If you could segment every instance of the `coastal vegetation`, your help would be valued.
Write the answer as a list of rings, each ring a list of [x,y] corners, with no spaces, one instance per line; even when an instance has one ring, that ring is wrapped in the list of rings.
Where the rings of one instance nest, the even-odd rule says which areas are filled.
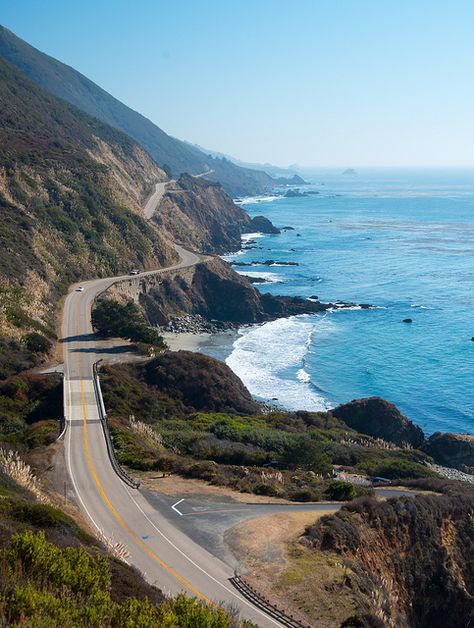
[[[130,301],[124,304],[112,300],[102,299],[92,311],[92,324],[96,331],[100,334],[107,337],[120,337],[128,339],[136,343],[140,343],[152,346],[159,349],[164,349],[166,345],[160,333],[146,323],[142,310],[134,303]]]
[[[210,607],[198,600],[180,595],[175,598],[166,598],[159,589],[146,584],[139,573],[110,554],[61,510],[47,503],[38,503],[30,491],[21,488],[4,473],[0,473],[0,624],[11,626],[92,626],[103,627],[140,626],[144,628],[158,626],[187,626],[229,628],[237,624],[237,620],[220,607]]]
[[[116,452],[121,463],[139,471],[175,472],[187,477],[197,478],[238,491],[286,498],[297,501],[313,501],[321,499],[347,500],[371,491],[360,484],[350,484],[334,478],[334,469],[360,476],[379,476],[394,481],[437,476],[424,463],[430,457],[416,449],[395,446],[384,441],[359,434],[330,413],[290,412],[260,408],[252,399],[240,381],[226,365],[206,356],[181,351],[177,353],[166,352],[143,365],[109,366],[103,369],[101,380]],[[133,429],[136,422],[146,425],[149,431]]]

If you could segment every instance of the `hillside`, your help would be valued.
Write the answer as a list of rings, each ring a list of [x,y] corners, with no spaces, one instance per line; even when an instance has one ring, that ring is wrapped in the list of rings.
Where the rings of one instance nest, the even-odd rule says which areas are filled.
[[[155,267],[170,263],[176,254],[156,228],[142,216],[141,205],[155,182],[165,180],[166,176],[143,150],[130,138],[45,92],[19,73],[17,69],[0,58],[0,205],[2,220],[0,232],[0,325],[2,332],[0,354],[21,352],[21,344],[5,346],[5,338],[18,342],[29,331],[53,337],[57,301],[70,284],[82,277],[107,276],[126,271],[132,266]],[[5,364],[0,360],[0,377],[15,367],[4,369]]]
[[[424,495],[394,499],[382,502],[366,498],[347,505],[334,515],[323,518],[308,528],[301,542],[314,551],[313,557],[335,553],[345,567],[345,575],[339,594],[354,596],[359,612],[359,620],[348,620],[346,626],[405,626],[415,628],[457,626],[468,626],[474,618],[474,564],[472,560],[474,545],[472,514],[474,503],[473,494],[464,488],[461,494],[458,486],[457,493],[442,496]],[[321,563],[314,561],[314,569]]]
[[[236,196],[257,194],[276,184],[275,180],[265,172],[238,166],[224,158],[215,158],[184,142],[170,136],[149,120],[122,103],[74,69],[41,52],[14,35],[11,31],[0,26],[0,54],[29,78],[49,92],[76,106],[83,111],[130,135],[146,149],[157,163],[162,166],[166,165],[174,178],[185,172],[198,174],[212,170],[207,178],[220,182],[231,196]]]

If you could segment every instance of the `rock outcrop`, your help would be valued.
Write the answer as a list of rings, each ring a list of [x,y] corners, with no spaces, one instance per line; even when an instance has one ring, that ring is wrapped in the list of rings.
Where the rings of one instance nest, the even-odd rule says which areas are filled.
[[[169,186],[153,219],[160,229],[168,234],[171,240],[175,241],[189,248],[208,253],[223,253],[240,249],[241,243],[241,234],[244,230],[248,230],[251,221],[247,213],[232,201],[219,184],[185,174],[176,182]]]
[[[142,366],[137,368],[142,371],[143,380],[149,385],[158,387],[160,391],[174,400],[178,400],[187,407],[200,411],[223,412],[252,415],[260,412],[260,406],[252,398],[249,392],[242,382],[225,363],[205,355],[186,351],[166,352]]]
[[[270,220],[263,216],[259,215],[253,217],[248,225],[245,227],[244,232],[252,233],[253,232],[258,232],[266,234],[279,234],[281,230],[274,226]]]
[[[469,434],[461,434],[445,433],[435,432],[428,440],[425,447],[425,451],[434,458],[436,462],[443,466],[456,468],[462,471],[474,472],[474,436]]]
[[[347,505],[333,516],[323,517],[306,531],[300,542],[317,552],[336,552],[347,569],[347,575],[341,585],[341,596],[346,591],[354,596],[357,618],[348,619],[344,626],[386,626],[414,628],[440,628],[471,625],[474,615],[474,563],[472,559],[474,544],[472,531],[473,493],[465,491],[462,495],[423,495],[390,499],[382,502],[366,498]]]
[[[358,431],[377,438],[381,438],[400,446],[408,444],[416,448],[422,447],[424,443],[424,432],[399,411],[395,405],[379,397],[371,397],[352,401],[337,407],[330,412],[336,417],[343,421],[350,427]]]

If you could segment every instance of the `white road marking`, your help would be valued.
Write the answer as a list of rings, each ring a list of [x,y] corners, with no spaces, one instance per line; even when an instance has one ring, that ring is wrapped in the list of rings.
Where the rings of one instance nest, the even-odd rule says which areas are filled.
[[[281,627],[281,623],[275,620],[268,614],[259,609],[256,605],[252,604],[234,590],[228,587],[214,577],[198,564],[194,562],[191,558],[178,547],[160,530],[135,499],[133,495],[126,486],[125,489],[136,506],[162,538],[194,566],[215,583],[254,611],[255,611],[274,624]],[[175,506],[185,500],[184,498],[173,504]]]
[[[184,501],[184,498],[182,498],[173,505],[171,507],[178,515],[183,516],[183,513],[179,511],[176,507],[177,506]]]

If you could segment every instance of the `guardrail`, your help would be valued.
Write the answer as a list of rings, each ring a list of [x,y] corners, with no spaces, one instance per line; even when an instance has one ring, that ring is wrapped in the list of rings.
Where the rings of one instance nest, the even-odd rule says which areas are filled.
[[[241,576],[237,575],[229,580],[235,588],[249,601],[288,628],[312,628],[308,624],[304,624],[299,620],[278,607],[263,596]]]
[[[101,423],[105,437],[106,445],[110,461],[114,470],[120,478],[131,488],[138,489],[140,485],[140,483],[125,472],[121,467],[116,457],[115,452],[107,423],[107,416],[101,390],[97,366],[100,361],[93,364],[93,381]]]

